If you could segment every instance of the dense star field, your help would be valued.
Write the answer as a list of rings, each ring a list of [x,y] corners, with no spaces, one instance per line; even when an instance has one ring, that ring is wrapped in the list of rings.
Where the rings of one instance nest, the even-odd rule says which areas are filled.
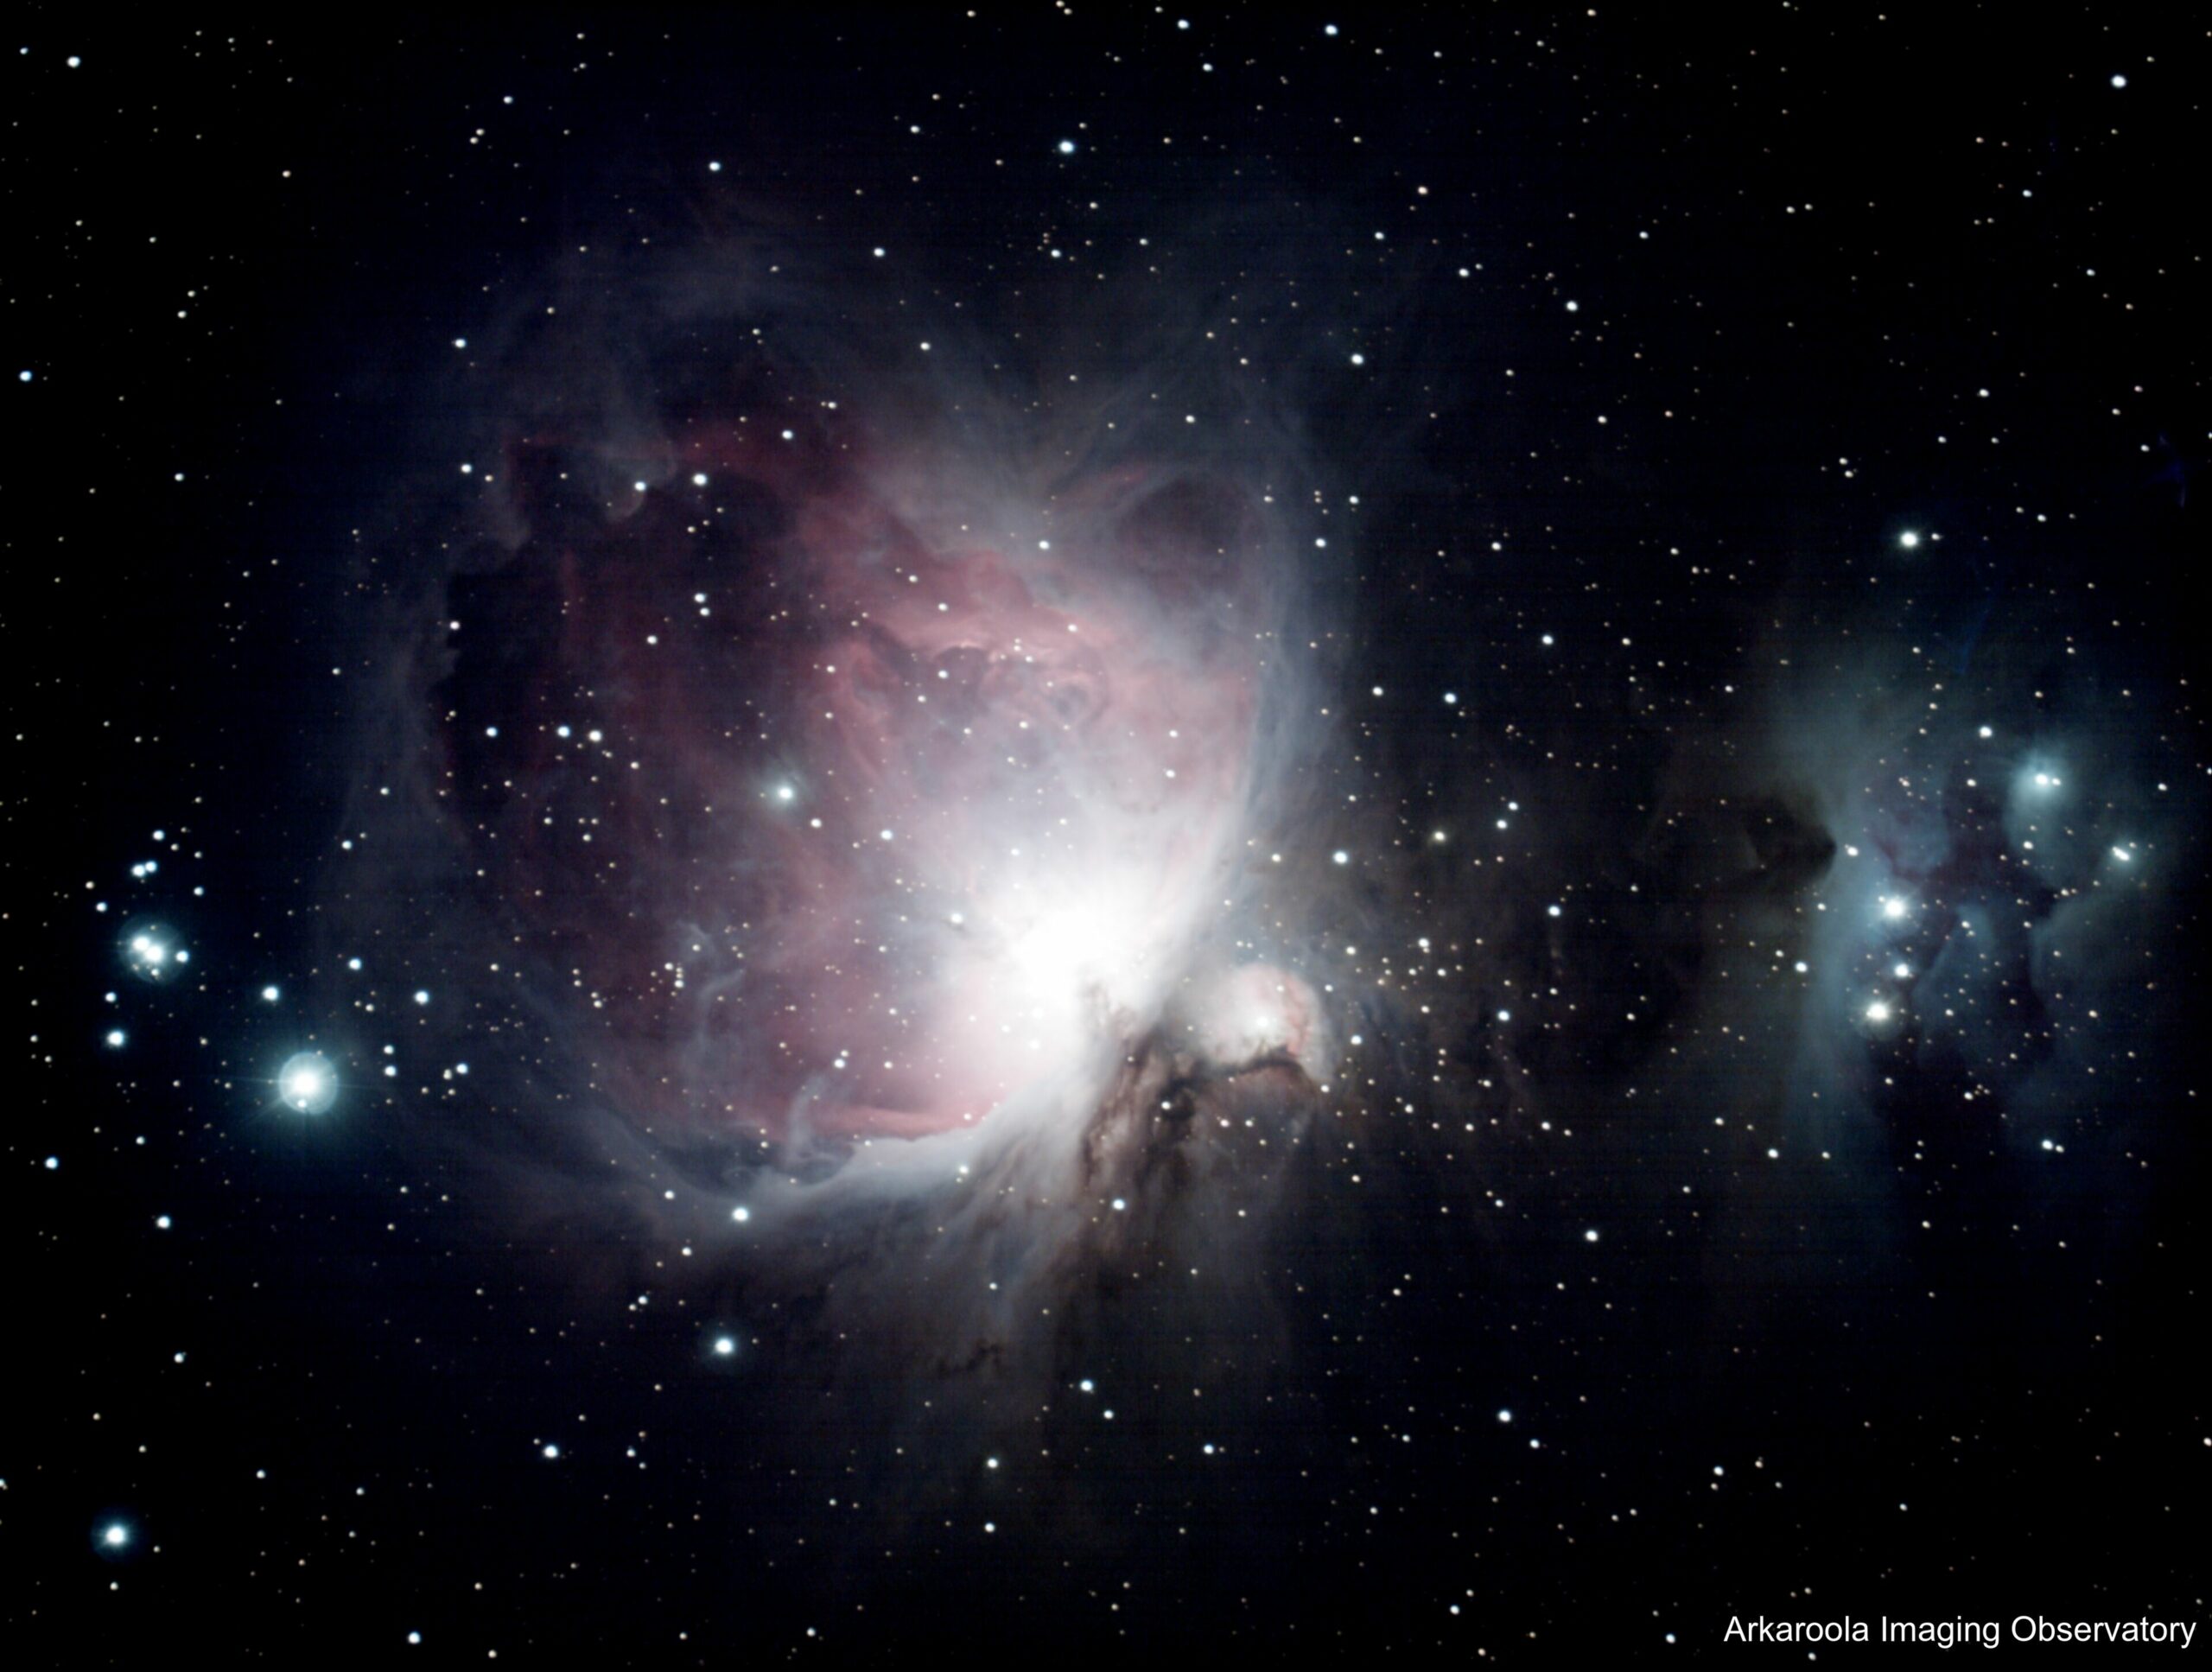
[[[2203,541],[2202,26],[2081,9],[2023,35],[1993,15],[1804,5],[1349,13],[1080,7],[168,17],[118,29],[54,8],[26,14],[9,68],[3,912],[22,1077],[6,1144],[16,1320],[0,1492],[8,1641],[24,1665],[126,1665],[183,1650],[239,1662],[680,1666],[909,1653],[1281,1650],[1465,1663],[1759,1654],[1732,1621],[1916,1621],[1890,1641],[1974,1642],[1967,1620],[2192,1621],[2206,1609],[2196,1521],[2212,1449],[2197,1357],[2207,747],[2191,607]]]

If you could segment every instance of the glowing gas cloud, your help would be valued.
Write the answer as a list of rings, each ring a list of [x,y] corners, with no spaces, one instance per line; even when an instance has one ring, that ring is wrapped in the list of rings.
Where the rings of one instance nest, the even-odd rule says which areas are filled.
[[[505,369],[462,480],[476,533],[417,556],[395,627],[396,672],[371,746],[408,787],[387,844],[448,892],[431,932],[482,950],[484,997],[543,1039],[512,1092],[525,1133],[682,1159],[689,1186],[649,1201],[652,1215],[681,1224],[742,1207],[755,1232],[835,1183],[969,1178],[1013,1145],[1030,1196],[1065,1201],[1096,1185],[1099,1122],[1116,1108],[1177,1122],[1238,1079],[1307,1099],[1328,1078],[1337,1032],[1300,947],[1279,944],[1267,898],[1320,742],[1316,620],[1326,548],[1288,421],[1193,377],[1180,356],[1093,346],[1049,398],[950,344],[880,340],[747,250],[624,283],[634,311],[556,310]]]

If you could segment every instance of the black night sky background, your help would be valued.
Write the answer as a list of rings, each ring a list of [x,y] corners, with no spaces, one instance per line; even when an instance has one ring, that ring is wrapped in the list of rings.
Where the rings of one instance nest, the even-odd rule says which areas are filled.
[[[1736,1655],[1729,1619],[2203,1619],[2201,1074],[2208,743],[2196,689],[2205,442],[2204,18],[2184,9],[1935,7],[1165,9],[1036,5],[19,15],[6,92],[0,896],[18,1050],[6,1140],[10,1284],[0,1532],[10,1662],[697,1666],[906,1654],[1275,1653],[1533,1665]]]

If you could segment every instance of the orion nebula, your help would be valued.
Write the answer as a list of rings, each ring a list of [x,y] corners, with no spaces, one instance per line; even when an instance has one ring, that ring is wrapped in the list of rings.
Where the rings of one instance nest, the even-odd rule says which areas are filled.
[[[1312,925],[1311,880],[1344,856],[1315,852],[1318,770],[1335,737],[1328,495],[1298,443],[1302,417],[1179,373],[1160,346],[1104,338],[1025,347],[1014,372],[985,345],[890,340],[861,321],[889,310],[868,277],[804,277],[804,258],[735,242],[589,278],[623,299],[520,332],[442,528],[395,558],[413,578],[378,655],[394,674],[362,727],[374,788],[357,806],[364,844],[441,893],[420,930],[474,978],[468,1015],[496,1008],[533,1046],[488,1065],[512,1140],[567,1162],[585,1215],[644,1223],[652,1243],[709,1244],[698,1281],[754,1295],[820,1282],[821,1249],[868,1248],[843,1270],[838,1315],[869,1313],[869,1339],[911,1341],[924,1362],[1060,1371],[1052,1337],[1019,1320],[1061,1307],[1108,1251],[1160,1234],[1198,1192],[1201,1223],[1236,1209],[1204,1198],[1225,1134],[1294,1148],[1332,1084],[1344,1010]],[[338,935],[390,934],[348,910],[389,896],[341,869]]]
[[[2205,1270],[2199,1029],[2210,766],[2187,576],[2200,564],[2204,411],[2196,178],[2208,41],[2184,19],[2063,16],[2024,34],[1801,4],[1713,20],[1594,8],[1190,13],[1053,4],[146,20],[104,32],[33,9],[10,64],[15,340],[0,914],[15,938],[20,1415],[0,1465],[16,1659],[139,1666],[192,1641],[236,1661],[633,1667],[1135,1656],[1622,1665],[1746,1643],[1961,1639],[1960,1623],[2066,1621],[2079,1637],[2173,1641],[2202,1591],[2176,1524],[2211,1455],[2190,1332]]]

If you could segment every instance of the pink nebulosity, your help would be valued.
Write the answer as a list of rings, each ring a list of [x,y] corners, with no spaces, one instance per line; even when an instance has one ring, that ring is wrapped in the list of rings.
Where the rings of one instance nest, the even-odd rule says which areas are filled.
[[[1221,909],[1268,772],[1261,723],[1277,610],[1267,516],[1255,495],[1203,474],[1120,470],[1034,496],[1010,493],[941,451],[873,445],[835,429],[786,436],[749,422],[702,424],[677,439],[654,483],[607,506],[568,503],[558,448],[520,448],[510,466],[529,531],[482,587],[454,676],[437,692],[475,854],[602,1097],[668,1137],[758,1136],[777,1143],[925,1135],[974,1123],[1033,1085],[1103,1075],[1168,1003]],[[1242,1008],[1273,1008],[1268,1046],[1300,1053],[1310,989],[1254,977]]]
[[[1234,1071],[1249,1065],[1287,1061],[1315,1082],[1325,1078],[1332,1047],[1322,1004],[1310,985],[1298,975],[1270,963],[1247,963],[1206,981],[1195,982],[1181,1006],[1189,1020],[1192,1045],[1205,1061]]]

